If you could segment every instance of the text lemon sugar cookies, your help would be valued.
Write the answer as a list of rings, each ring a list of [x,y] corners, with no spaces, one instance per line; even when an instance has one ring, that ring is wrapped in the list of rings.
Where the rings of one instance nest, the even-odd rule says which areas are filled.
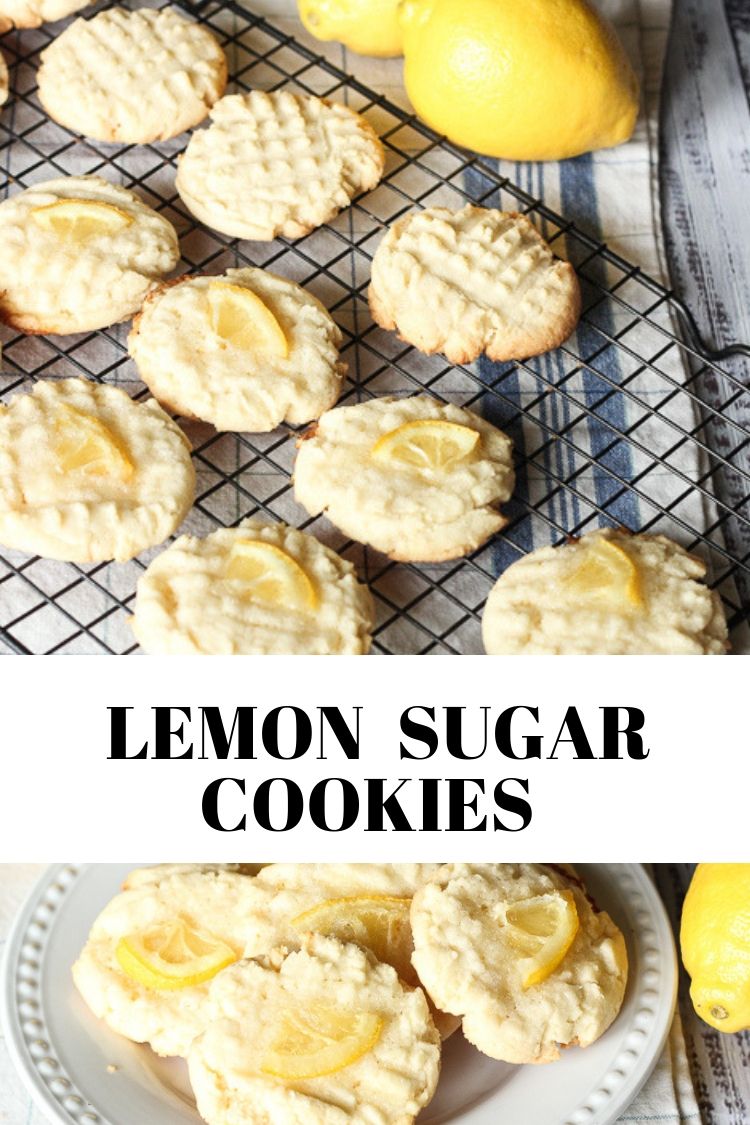
[[[167,538],[179,526],[194,501],[195,473],[186,436],[154,400],[135,402],[121,389],[80,379],[38,382],[30,394],[17,394],[0,412],[0,541],[4,546],[49,558],[78,562],[124,561]]]

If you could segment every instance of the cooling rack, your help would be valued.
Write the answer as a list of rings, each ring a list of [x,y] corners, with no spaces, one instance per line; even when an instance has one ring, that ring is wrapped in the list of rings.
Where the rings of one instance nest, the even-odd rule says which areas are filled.
[[[52,37],[47,29],[6,34],[1,45],[11,68],[12,96],[0,119],[0,148],[6,194],[60,174],[98,173],[131,187],[172,221],[180,234],[184,270],[217,273],[230,266],[252,264],[275,270],[309,287],[326,305],[343,330],[349,374],[340,402],[356,402],[376,395],[426,392],[469,406],[507,430],[516,445],[518,482],[504,533],[465,560],[434,566],[401,565],[344,538],[323,519],[312,520],[294,502],[290,482],[297,433],[289,426],[268,435],[218,435],[206,424],[184,423],[193,445],[198,481],[197,500],[183,530],[202,535],[256,513],[311,531],[353,561],[374,594],[378,615],[373,648],[376,653],[479,653],[482,605],[498,573],[526,551],[608,523],[669,534],[703,558],[726,606],[735,648],[746,647],[750,600],[750,435],[744,425],[750,394],[727,361],[735,348],[713,353],[702,344],[691,316],[670,291],[594,237],[500,174],[494,164],[447,143],[411,115],[270,23],[231,1],[180,4],[214,31],[228,52],[231,90],[286,87],[345,101],[372,121],[385,146],[387,161],[383,183],[328,225],[299,240],[262,244],[230,240],[193,222],[174,190],[175,162],[187,139],[140,146],[101,145],[82,140],[47,119],[35,96],[38,56]],[[558,253],[574,262],[583,286],[583,313],[578,332],[557,352],[523,362],[452,367],[439,357],[424,357],[372,323],[365,300],[371,257],[386,226],[416,205],[460,206],[467,201],[528,213]],[[137,651],[127,622],[139,575],[156,550],[126,564],[71,565],[6,552],[0,562],[0,646],[13,653],[129,653]],[[40,378],[79,375],[119,384],[137,399],[147,394],[126,354],[127,325],[70,337],[24,337],[4,329],[1,394],[4,399]]]

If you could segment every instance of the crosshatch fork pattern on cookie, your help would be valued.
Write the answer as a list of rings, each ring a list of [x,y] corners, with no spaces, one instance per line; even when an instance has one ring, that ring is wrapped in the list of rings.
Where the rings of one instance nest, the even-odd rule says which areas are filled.
[[[344,333],[343,356],[350,368],[340,403],[423,390],[478,411],[510,433],[516,449],[518,482],[505,531],[469,558],[434,566],[398,564],[344,538],[323,519],[310,519],[293,500],[290,477],[298,433],[288,426],[266,435],[217,434],[207,425],[186,422],[198,476],[197,500],[184,529],[200,535],[258,513],[311,531],[355,563],[372,590],[379,614],[372,647],[376,653],[481,653],[480,624],[482,606],[497,574],[524,552],[607,523],[669,534],[707,561],[711,581],[724,598],[735,648],[748,648],[750,609],[750,435],[737,421],[750,394],[738,378],[712,359],[691,330],[681,340],[674,313],[683,313],[669,290],[501,175],[492,164],[443,141],[409,114],[236,2],[205,1],[180,5],[215,32],[228,54],[231,90],[288,88],[345,101],[369,120],[384,142],[388,162],[382,184],[324,227],[297,241],[237,242],[201,227],[189,216],[174,189],[176,159],[188,136],[160,144],[116,146],[84,141],[47,119],[37,100],[35,77],[39,54],[53,37],[47,28],[4,35],[2,48],[11,66],[12,96],[0,119],[3,196],[61,174],[96,173],[133,188],[174,223],[180,236],[184,271],[218,273],[231,266],[260,265],[299,281],[326,303]],[[558,351],[520,363],[449,365],[442,357],[421,355],[372,323],[366,297],[372,255],[387,225],[416,206],[461,206],[468,201],[527,213],[558,253],[576,265],[584,290],[583,316],[577,333]],[[137,651],[128,623],[138,577],[156,550],[129,563],[76,566],[6,552],[0,560],[0,650],[19,653],[128,653]],[[138,399],[147,395],[126,352],[127,324],[66,338],[24,337],[3,328],[3,371],[0,393],[3,400],[36,379],[80,375],[118,384]]]

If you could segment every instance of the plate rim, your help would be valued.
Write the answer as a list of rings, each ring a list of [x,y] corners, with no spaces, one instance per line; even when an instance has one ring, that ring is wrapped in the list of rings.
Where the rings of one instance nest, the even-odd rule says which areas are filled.
[[[48,920],[68,891],[94,864],[57,864],[49,865],[34,882],[11,927],[0,964],[0,1021],[9,1055],[34,1104],[54,1125],[111,1125],[106,1111],[88,1102],[71,1074],[62,1066],[49,1039],[44,1011],[37,996],[49,930]],[[666,908],[644,864],[578,864],[619,868],[618,893],[626,894],[638,924],[638,940],[641,953],[639,1003],[626,1044],[589,1094],[559,1125],[612,1125],[638,1094],[654,1070],[670,1034],[677,1001],[679,970],[676,945]],[[468,1109],[467,1125],[474,1120],[474,1110]],[[642,1041],[640,1052],[634,1045]]]

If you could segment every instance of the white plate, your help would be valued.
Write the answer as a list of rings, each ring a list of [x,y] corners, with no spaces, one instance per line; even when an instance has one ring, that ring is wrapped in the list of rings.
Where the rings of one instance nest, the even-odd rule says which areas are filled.
[[[199,1122],[181,1061],[159,1059],[147,1048],[132,1044],[112,1033],[88,1011],[72,985],[70,970],[95,916],[116,891],[129,865],[84,865],[51,867],[34,889],[11,934],[4,959],[2,1012],[8,1048],[37,1105],[56,1125],[195,1125]],[[577,865],[594,899],[613,916],[625,933],[630,960],[630,978],[624,1008],[607,1034],[587,1050],[569,1049],[560,1062],[544,1066],[515,1067],[484,1058],[457,1034],[446,1044],[440,1087],[434,1100],[419,1118],[419,1125],[496,1125],[500,1121],[533,1125],[609,1125],[623,1111],[648,1077],[664,1045],[674,1009],[677,980],[675,947],[666,913],[647,874],[640,865]]]

